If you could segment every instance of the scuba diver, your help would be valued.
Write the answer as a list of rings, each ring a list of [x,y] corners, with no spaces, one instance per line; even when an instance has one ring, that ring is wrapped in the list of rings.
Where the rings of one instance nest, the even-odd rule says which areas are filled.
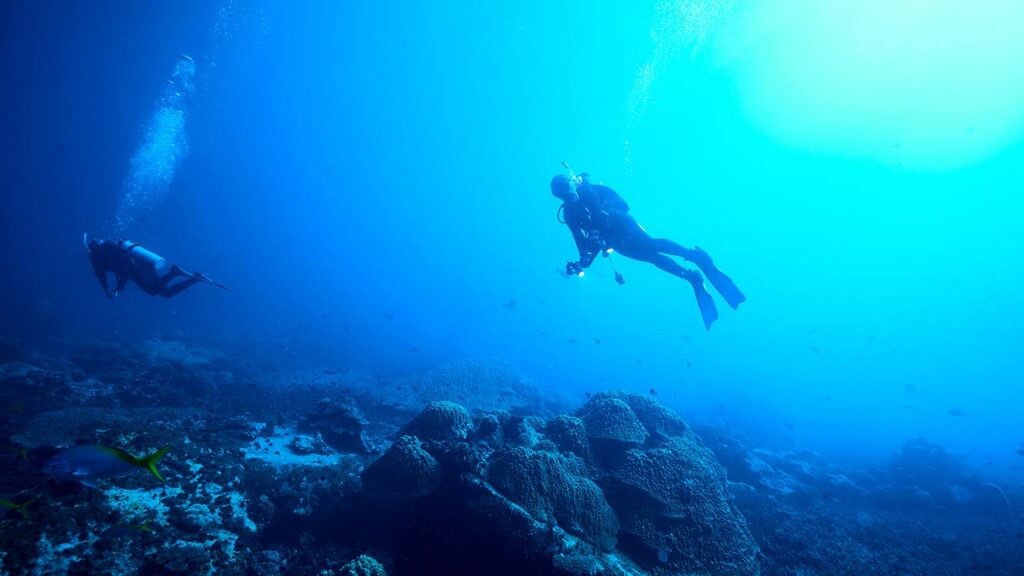
[[[718,317],[716,305],[706,289],[700,272],[685,268],[666,255],[677,256],[695,264],[731,307],[735,310],[746,298],[730,278],[720,271],[706,252],[698,247],[690,249],[668,239],[651,237],[629,214],[629,205],[610,187],[591,183],[587,174],[575,175],[564,161],[562,166],[569,170],[569,175],[559,174],[552,179],[550,185],[552,194],[563,202],[559,210],[561,222],[569,227],[579,252],[579,261],[566,263],[566,275],[582,276],[583,270],[589,267],[599,253],[606,257],[613,251],[632,259],[647,262],[690,283],[693,289],[704,324],[707,331]],[[615,269],[615,279],[620,284],[625,283],[622,275]]]
[[[168,272],[162,273],[167,266],[166,260],[136,243],[124,239],[90,240],[84,235],[83,240],[88,251],[93,270],[107,297],[112,299],[122,291],[129,280],[134,282],[147,294],[171,298],[197,283],[205,282],[230,292],[229,288],[213,281],[200,273],[189,273],[175,265],[170,266]],[[108,284],[108,273],[114,273],[116,285],[112,291]],[[184,279],[172,285],[171,281],[179,277]]]

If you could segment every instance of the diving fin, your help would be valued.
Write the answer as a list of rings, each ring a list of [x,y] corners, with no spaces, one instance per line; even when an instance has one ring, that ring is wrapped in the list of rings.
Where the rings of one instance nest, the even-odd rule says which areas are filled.
[[[734,310],[742,303],[746,300],[745,296],[730,278],[718,269],[714,264],[710,256],[704,250],[696,246],[690,258],[686,258],[697,265],[711,284]]]
[[[710,330],[711,326],[718,318],[718,313],[717,308],[711,296],[704,287],[702,282],[697,281],[692,283],[697,302],[706,330]]]
[[[216,287],[224,290],[230,293],[234,293],[231,289],[224,285],[216,282],[199,272],[190,274],[191,277],[212,285]]]

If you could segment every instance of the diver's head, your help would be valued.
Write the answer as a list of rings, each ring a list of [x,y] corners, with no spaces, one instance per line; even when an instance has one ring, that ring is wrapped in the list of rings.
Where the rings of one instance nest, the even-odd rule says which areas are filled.
[[[564,202],[568,202],[576,199],[576,195],[575,186],[572,180],[567,176],[563,174],[558,174],[552,179],[550,184],[552,195],[558,198]]]

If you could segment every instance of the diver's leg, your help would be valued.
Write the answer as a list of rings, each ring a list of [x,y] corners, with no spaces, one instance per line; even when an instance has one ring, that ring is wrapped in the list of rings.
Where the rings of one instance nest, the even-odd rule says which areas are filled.
[[[172,265],[168,273],[157,278],[157,287],[160,292],[164,291],[172,280],[180,276],[190,277],[191,279],[192,275],[184,271],[176,265]]]
[[[185,271],[176,265],[172,265],[168,273],[158,278],[156,289],[156,293],[166,298],[170,298],[202,280]],[[184,277],[184,279],[173,286],[170,285],[171,281],[179,277]]]
[[[706,290],[700,273],[683,267],[668,257],[653,250],[637,250],[633,247],[619,248],[618,253],[629,258],[653,264],[662,270],[688,281],[692,286],[705,327],[708,331],[718,317],[717,308],[711,296]]]
[[[709,281],[733,309],[737,309],[739,305],[746,300],[745,296],[730,278],[718,269],[707,252],[699,247],[690,249],[668,239],[651,239],[651,245],[659,252],[679,256],[697,265]]]
[[[673,241],[662,238],[652,238],[649,245],[656,251],[662,253],[681,257],[690,261],[694,261],[690,257],[695,255],[695,250],[687,248]]]
[[[186,289],[198,283],[204,281],[200,278],[190,276],[172,286],[164,285],[160,292],[160,295],[166,298],[170,298],[175,296]]]

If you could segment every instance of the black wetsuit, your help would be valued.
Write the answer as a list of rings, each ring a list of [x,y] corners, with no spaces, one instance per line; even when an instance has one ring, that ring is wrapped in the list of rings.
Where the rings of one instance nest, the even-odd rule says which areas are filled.
[[[123,290],[128,281],[136,283],[145,293],[170,298],[204,279],[188,273],[173,265],[169,272],[161,276],[151,265],[139,264],[132,256],[131,251],[137,244],[124,245],[120,240],[90,242],[90,258],[94,272],[106,295],[112,297]],[[113,273],[116,279],[116,286],[113,292],[109,289],[107,277],[108,273]],[[171,287],[170,281],[177,277],[185,278]]]
[[[688,280],[699,280],[699,273],[685,268],[663,254],[678,256],[688,260],[696,256],[696,252],[670,240],[651,237],[628,213],[630,207],[612,188],[603,185],[584,182],[577,187],[577,198],[564,204],[563,217],[573,236],[580,254],[580,268],[588,268],[602,250],[610,248],[628,258],[652,263],[667,272]]]

